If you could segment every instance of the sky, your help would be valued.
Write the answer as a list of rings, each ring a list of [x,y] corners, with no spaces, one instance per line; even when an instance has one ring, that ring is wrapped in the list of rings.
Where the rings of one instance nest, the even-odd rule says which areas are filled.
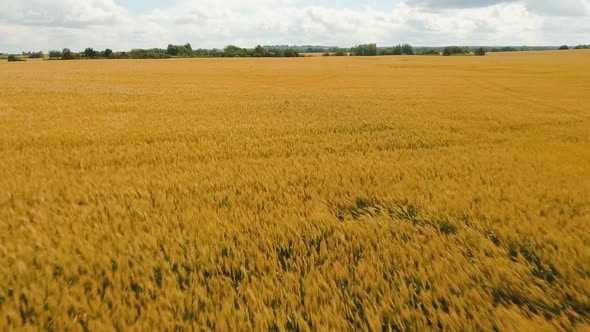
[[[590,44],[590,0],[382,0],[364,1],[342,0],[101,0],[0,0],[0,52],[10,53],[68,48],[77,51],[90,47],[98,49],[128,50],[134,48],[166,47],[169,43],[178,44],[190,43],[195,48],[221,48],[230,44],[242,47],[253,47],[258,44],[320,45],[349,47],[361,43],[376,42],[380,47],[409,42],[414,46],[479,45],[493,46],[504,45],[563,45]]]

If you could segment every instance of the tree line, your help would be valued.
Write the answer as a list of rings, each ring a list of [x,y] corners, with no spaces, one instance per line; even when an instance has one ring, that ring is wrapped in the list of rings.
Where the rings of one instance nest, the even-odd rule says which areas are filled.
[[[531,47],[523,46],[518,48],[510,46],[488,48],[484,47],[470,47],[454,46],[427,48],[421,47],[415,49],[408,43],[400,44],[390,47],[378,47],[376,43],[361,44],[348,48],[313,46],[290,46],[286,45],[264,46],[257,45],[253,48],[242,48],[231,44],[222,49],[193,49],[190,43],[182,45],[169,44],[167,48],[135,49],[128,51],[116,52],[109,48],[100,51],[88,48],[81,52],[74,52],[67,48],[61,50],[52,50],[47,53],[48,57],[55,60],[90,59],[164,59],[176,57],[194,58],[199,57],[298,57],[302,56],[301,52],[310,53],[321,53],[325,56],[363,56],[406,55],[427,55],[434,56],[441,55],[445,56],[468,55],[484,56],[489,52],[510,52],[536,50],[553,50],[557,49],[565,50],[570,48],[566,45],[558,47],[549,47],[543,46]],[[39,52],[24,52],[20,55],[8,55],[8,61],[21,61],[25,58],[45,58],[45,54],[40,50]],[[590,45],[580,44],[573,49],[590,49]]]
[[[56,50],[49,51],[48,55],[50,59],[59,59],[63,60],[80,59],[86,58],[87,59],[165,59],[175,57],[195,58],[198,57],[299,57],[300,53],[292,48],[280,49],[265,48],[259,45],[252,49],[242,48],[232,45],[226,46],[223,50],[217,49],[193,49],[190,43],[182,45],[177,45],[169,44],[166,49],[157,48],[145,49],[133,49],[129,51],[115,52],[108,48],[103,51],[98,51],[91,48],[87,48],[82,52],[73,52],[67,48],[63,49],[62,51]]]
[[[298,57],[302,55],[295,48],[279,46],[275,48],[264,47],[259,45],[252,49],[242,48],[232,45],[226,46],[223,50],[217,49],[193,49],[190,43],[182,45],[169,44],[166,49],[157,48],[147,49],[134,49],[130,51],[115,52],[108,48],[102,51],[87,48],[81,52],[74,52],[67,48],[60,50],[52,50],[48,52],[48,58],[53,59],[69,60],[76,59],[165,59],[175,57],[193,58],[198,57]],[[379,47],[374,43],[358,45],[349,49],[332,47],[322,54],[326,56],[364,56],[407,55],[464,55],[472,52],[466,47],[451,46],[444,48],[442,52],[434,49],[420,49],[416,51],[409,43],[399,44],[392,47]],[[30,58],[44,58],[43,52],[22,53]],[[474,55],[484,55],[488,50],[481,48],[474,50]]]
[[[482,47],[475,48],[473,50],[467,47],[453,46],[449,46],[444,48],[440,51],[430,48],[422,48],[416,51],[414,49],[410,44],[399,44],[389,48],[378,48],[376,44],[364,44],[358,45],[350,49],[350,55],[355,56],[366,56],[389,55],[441,55],[445,56],[473,54],[479,56],[483,56],[489,51]]]
[[[353,56],[366,56],[389,55],[415,55],[413,47],[409,44],[399,44],[394,46],[390,48],[378,48],[374,42],[370,44],[361,44],[351,48],[349,53]]]

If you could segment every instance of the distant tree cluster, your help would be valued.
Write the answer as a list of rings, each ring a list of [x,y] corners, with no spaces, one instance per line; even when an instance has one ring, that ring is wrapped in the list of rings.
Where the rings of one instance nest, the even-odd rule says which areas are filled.
[[[84,53],[85,57],[93,59],[97,57],[98,56],[98,52],[97,52],[92,48],[86,48],[84,51]]]
[[[41,51],[37,52],[28,52],[28,57],[32,59],[37,58],[44,58],[44,53]]]
[[[55,50],[50,50],[48,53],[49,58],[52,59],[57,59],[62,58],[63,53],[61,51]]]
[[[324,48],[326,47],[316,46],[311,46],[307,47],[303,50],[307,53],[321,53],[326,51],[329,52],[332,50],[328,49]]]
[[[128,52],[115,52],[108,48],[102,51],[98,51],[91,48],[87,48],[82,52],[79,53],[71,51],[69,48],[65,48],[61,51],[57,50],[52,50],[48,52],[49,59],[54,60],[59,59],[63,60],[84,59],[157,59],[170,58],[171,56],[163,49],[153,48],[155,49],[134,49]]]
[[[166,53],[172,56],[192,56],[193,52],[193,51],[192,47],[190,43],[188,43],[184,45],[177,45],[169,44],[167,48]]]
[[[62,51],[56,50],[51,50],[48,52],[48,56],[50,60],[62,59],[63,60],[69,60],[77,58],[81,58],[79,54],[74,54],[70,49],[66,48],[65,47]]]
[[[321,53],[325,51],[326,51],[326,49],[322,47],[307,47],[305,50],[305,52],[310,53]]]
[[[267,48],[258,45],[253,49],[243,48],[233,45],[229,45],[224,48],[223,51],[215,49],[210,50],[202,49],[193,50],[190,44],[182,45],[175,45],[169,44],[166,53],[172,56],[187,57],[300,57],[299,52],[289,47]]]
[[[153,48],[151,49],[133,49],[128,52],[121,52],[115,55],[113,58],[126,59],[167,59],[173,57],[167,53],[167,50],[158,48]]]
[[[413,47],[409,44],[399,44],[391,48],[380,49],[380,55],[414,55],[415,53]]]
[[[26,61],[20,57],[19,57],[16,55],[8,55],[7,60],[9,61],[7,62],[11,62]]]
[[[233,45],[229,45],[224,48],[223,52],[212,55],[216,57],[298,57],[300,56],[299,52],[292,48],[274,48],[268,49],[258,45],[253,49],[241,48]]]
[[[480,47],[474,50],[474,55],[479,56],[485,56],[487,52],[487,49],[483,47]]]
[[[518,47],[510,46],[504,46],[502,47],[493,47],[489,49],[489,52],[507,52],[528,51],[545,51],[558,49],[557,47],[553,46],[522,46]]]
[[[490,52],[514,52],[518,51],[518,49],[514,47],[508,46],[504,46],[506,47],[495,47],[490,49]]]
[[[470,53],[469,49],[465,47],[455,46],[447,46],[449,47],[445,47],[443,51],[443,56],[462,55],[464,55]]]
[[[374,56],[378,55],[377,45],[373,43],[371,44],[364,44],[358,45],[352,48],[351,49],[351,55],[358,56]]]
[[[517,48],[512,46],[494,47],[490,48],[480,47],[471,48],[456,46],[426,48],[422,47],[415,49],[408,43],[396,45],[390,48],[384,47],[378,47],[375,43],[361,44],[349,49],[336,47],[312,46],[308,45],[302,46],[277,45],[271,46],[264,46],[258,45],[252,49],[229,45],[222,49],[193,49],[191,43],[181,45],[169,44],[166,49],[157,48],[145,49],[133,49],[129,51],[115,52],[108,48],[103,51],[99,51],[92,48],[87,48],[81,52],[74,52],[67,48],[60,50],[52,50],[48,52],[48,58],[52,60],[93,59],[166,59],[174,57],[185,57],[189,58],[200,57],[297,57],[301,56],[300,52],[315,53],[321,53],[325,56],[366,56],[389,55],[440,55],[447,56],[472,54],[478,56],[484,56],[488,52],[505,52],[528,51],[555,50],[556,46],[524,46]],[[9,61],[22,61],[24,57],[33,58],[44,58],[45,54],[40,50],[39,52],[22,52],[20,56],[14,55],[8,57]],[[590,45],[581,44],[574,47],[574,49],[590,49]],[[571,48],[565,44],[557,49],[564,50]]]
[[[331,50],[331,52],[329,51],[323,53],[323,56],[348,56],[348,52],[344,49],[337,49],[335,50]]]
[[[75,53],[66,48],[61,51],[53,50],[49,52],[49,58],[66,60],[75,59],[164,59],[175,57],[185,57],[189,58],[198,57],[300,57],[299,51],[291,48],[277,49],[268,49],[259,45],[253,49],[248,49],[230,45],[223,50],[213,49],[209,50],[205,49],[196,49],[195,51],[189,43],[183,45],[177,45],[169,44],[166,49],[155,48],[149,49],[133,49],[127,52],[115,52],[108,48],[103,51],[98,51],[91,48],[86,48],[83,52]]]
[[[378,48],[376,44],[364,44],[358,45],[350,49],[350,55],[357,56],[365,56],[388,55],[415,55],[413,47],[409,44],[399,44],[391,48]]]
[[[22,52],[21,55],[22,57],[33,58],[42,58],[44,57],[44,53],[41,51],[37,52],[33,52],[29,51],[30,52]]]
[[[64,48],[62,52],[62,59],[65,60],[70,60],[75,58],[75,54],[69,49],[68,48]]]
[[[407,44],[404,44],[396,46],[397,49],[400,49],[403,55],[414,55],[414,51],[412,46],[411,45],[406,43]]]
[[[421,49],[423,50],[419,50],[414,54],[419,55],[436,55],[436,56],[440,55],[440,52],[434,49]]]
[[[267,45],[265,46],[260,46],[265,49],[270,50],[281,50],[292,49],[300,53],[329,53],[331,54],[336,52],[341,48],[333,46],[327,46],[309,45],[292,46],[288,45]]]

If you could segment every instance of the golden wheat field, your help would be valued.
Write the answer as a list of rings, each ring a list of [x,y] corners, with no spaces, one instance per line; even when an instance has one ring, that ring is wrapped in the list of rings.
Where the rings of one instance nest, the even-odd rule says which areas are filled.
[[[0,330],[94,331],[165,330],[302,331],[520,330],[524,331],[589,330],[590,318],[590,51],[494,54],[483,57],[322,57],[267,59],[216,59],[41,61],[0,64]]]

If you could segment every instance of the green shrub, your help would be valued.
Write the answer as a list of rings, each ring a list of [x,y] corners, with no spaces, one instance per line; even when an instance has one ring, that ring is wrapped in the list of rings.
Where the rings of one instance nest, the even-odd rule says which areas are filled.
[[[14,62],[23,61],[25,60],[15,55],[8,55],[7,60],[10,62]]]

